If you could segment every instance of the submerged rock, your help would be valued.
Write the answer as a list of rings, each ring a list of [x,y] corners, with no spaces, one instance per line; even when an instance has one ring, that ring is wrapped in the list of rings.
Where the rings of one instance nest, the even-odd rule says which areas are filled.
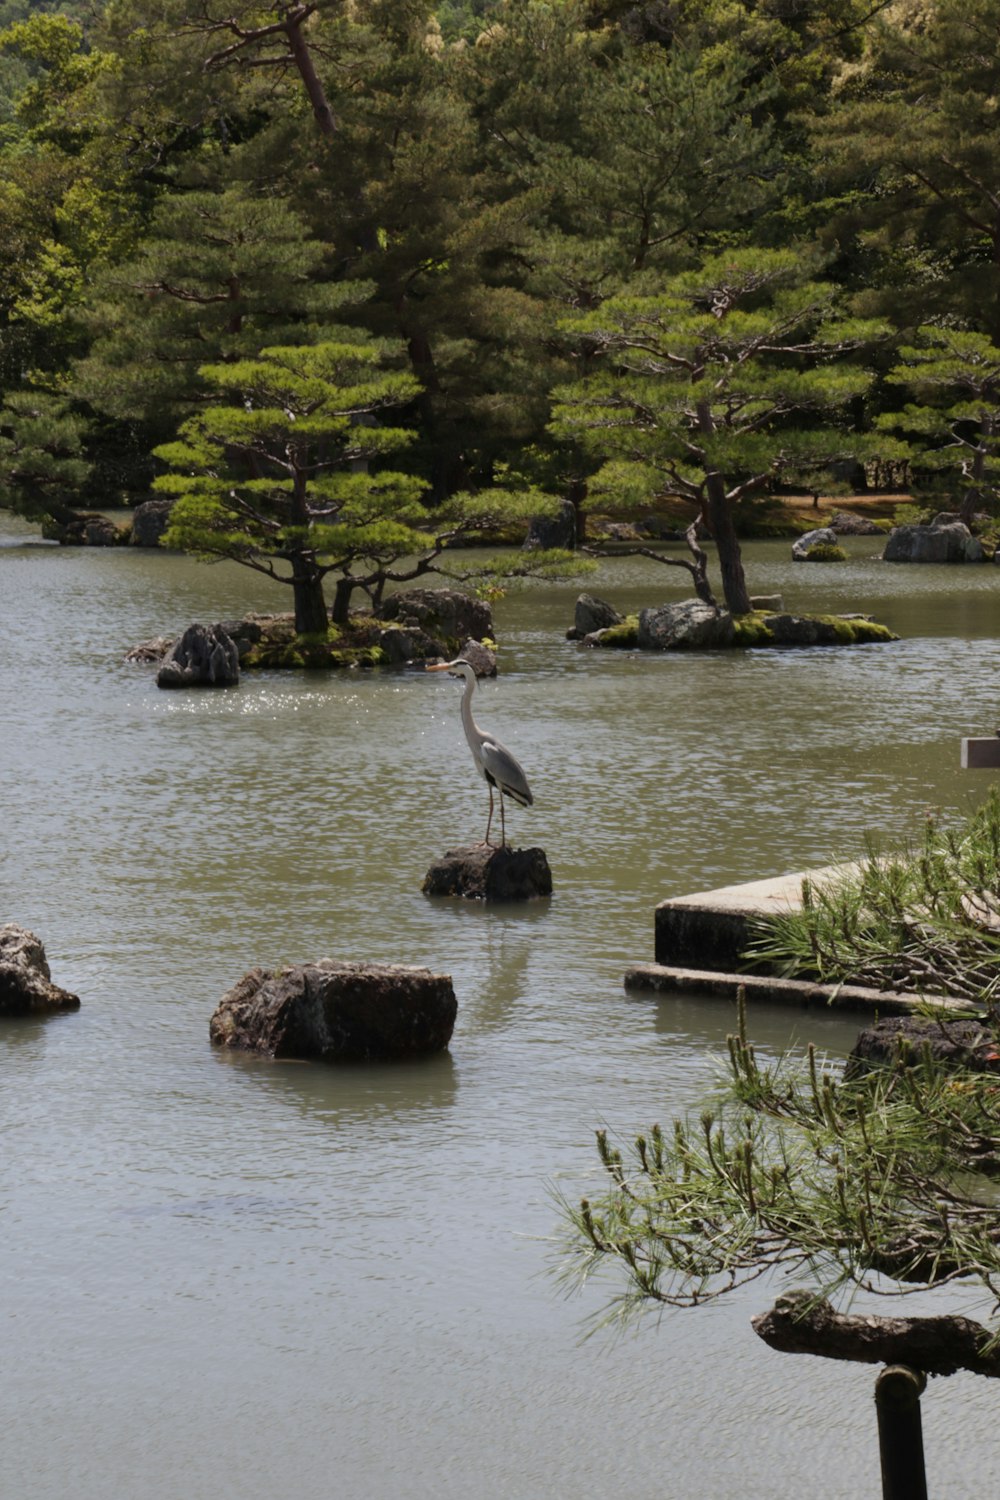
[[[157,685],[162,688],[179,688],[193,686],[229,687],[239,682],[239,658],[236,645],[220,625],[195,624],[188,627],[162,663],[157,674]]]
[[[0,1016],[20,1016],[80,1008],[80,998],[52,983],[43,945],[36,935],[16,924],[8,924],[0,928]]]
[[[417,967],[323,959],[277,971],[256,967],[223,997],[210,1021],[210,1038],[214,1045],[254,1052],[273,1058],[331,1061],[375,1060],[409,1057],[445,1050],[450,1041],[458,1011],[451,978]]]
[[[549,896],[552,892],[552,877],[545,852],[541,848],[517,849],[480,844],[448,852],[428,870],[421,888],[426,895],[497,901],[517,901]]]

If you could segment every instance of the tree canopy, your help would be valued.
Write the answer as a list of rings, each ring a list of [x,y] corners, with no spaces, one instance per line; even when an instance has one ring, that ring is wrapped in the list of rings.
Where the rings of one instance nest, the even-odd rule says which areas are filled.
[[[813,484],[830,458],[912,451],[963,500],[971,491],[955,450],[973,431],[924,381],[900,374],[937,338],[998,341],[995,101],[1000,0],[825,0],[809,7],[734,0],[665,5],[601,0],[380,1],[372,5],[255,7],[238,13],[188,0],[110,0],[101,8],[8,3],[0,16],[0,382],[3,399],[54,397],[75,424],[88,483],[141,499],[174,431],[217,399],[204,370],[258,359],[263,349],[336,342],[348,326],[381,340],[385,377],[411,376],[400,419],[411,435],[395,461],[433,509],[495,486],[510,471],[548,473],[555,498],[669,494],[716,535],[728,604],[746,606],[731,528],[756,486],[798,476]],[[680,357],[701,441],[681,454]],[[716,301],[728,264],[750,278],[734,307]],[[698,319],[713,332],[705,376],[694,376]],[[618,402],[613,423],[599,416],[601,400]],[[640,329],[651,343],[641,368]]]

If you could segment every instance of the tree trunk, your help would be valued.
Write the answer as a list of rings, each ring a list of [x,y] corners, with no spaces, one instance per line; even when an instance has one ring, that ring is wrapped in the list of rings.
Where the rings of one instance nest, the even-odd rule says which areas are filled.
[[[751,604],[742,563],[741,552],[733,521],[731,507],[725,493],[724,483],[720,474],[713,472],[707,475],[705,518],[716,545],[724,596],[727,608],[734,615],[742,615],[751,612]]]
[[[289,17],[284,27],[292,57],[303,83],[319,128],[325,138],[332,139],[337,132],[337,124],[322,84],[316,71],[309,48],[302,33],[302,26],[310,13],[303,7]]]
[[[722,475],[706,465],[706,499],[702,509],[702,516],[716,544],[725,601],[732,615],[743,615],[752,611],[730,504]],[[699,430],[707,437],[711,437],[717,428],[708,401],[699,401],[696,408]]]
[[[326,636],[330,621],[324,595],[322,574],[316,564],[314,555],[310,553],[300,553],[292,557],[292,580],[296,633]]]
[[[350,604],[353,593],[358,584],[358,580],[351,575],[345,574],[338,579],[335,589],[334,600],[331,610],[331,618],[333,623],[338,626],[346,626],[348,622]]]

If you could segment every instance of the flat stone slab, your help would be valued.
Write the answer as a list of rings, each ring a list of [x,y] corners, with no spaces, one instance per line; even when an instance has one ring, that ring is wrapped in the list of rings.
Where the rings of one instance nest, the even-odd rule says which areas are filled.
[[[850,864],[828,866],[812,871],[788,874],[666,900],[657,905],[655,916],[655,957],[657,964],[678,966],[698,970],[717,970],[728,973],[737,970],[755,924],[762,918],[802,908],[802,880],[807,879],[814,885],[835,879],[852,868]]]
[[[421,888],[426,895],[493,901],[522,901],[551,895],[553,889],[551,872],[544,850],[540,848],[516,849],[479,844],[448,852],[428,870]]]
[[[743,986],[748,1001],[806,1008],[825,1008],[877,1012],[881,1015],[909,1015],[930,1004],[945,1010],[964,1014],[968,1012],[968,1003],[940,996],[881,991],[863,986],[822,984],[814,981],[654,964],[633,965],[625,972],[624,985],[627,990],[669,994],[694,993],[734,1001],[739,988]]]

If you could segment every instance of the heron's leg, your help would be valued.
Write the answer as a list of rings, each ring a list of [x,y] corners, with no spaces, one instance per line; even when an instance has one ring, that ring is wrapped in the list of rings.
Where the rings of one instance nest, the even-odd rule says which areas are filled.
[[[489,845],[489,835],[494,809],[493,788],[491,783],[487,783],[489,792],[490,803],[489,804],[489,814],[484,844]],[[502,812],[502,797],[501,799],[501,814]]]
[[[506,848],[507,844],[505,832],[504,811],[504,798],[502,790],[500,793],[500,802],[501,824],[502,832],[501,847]]]

